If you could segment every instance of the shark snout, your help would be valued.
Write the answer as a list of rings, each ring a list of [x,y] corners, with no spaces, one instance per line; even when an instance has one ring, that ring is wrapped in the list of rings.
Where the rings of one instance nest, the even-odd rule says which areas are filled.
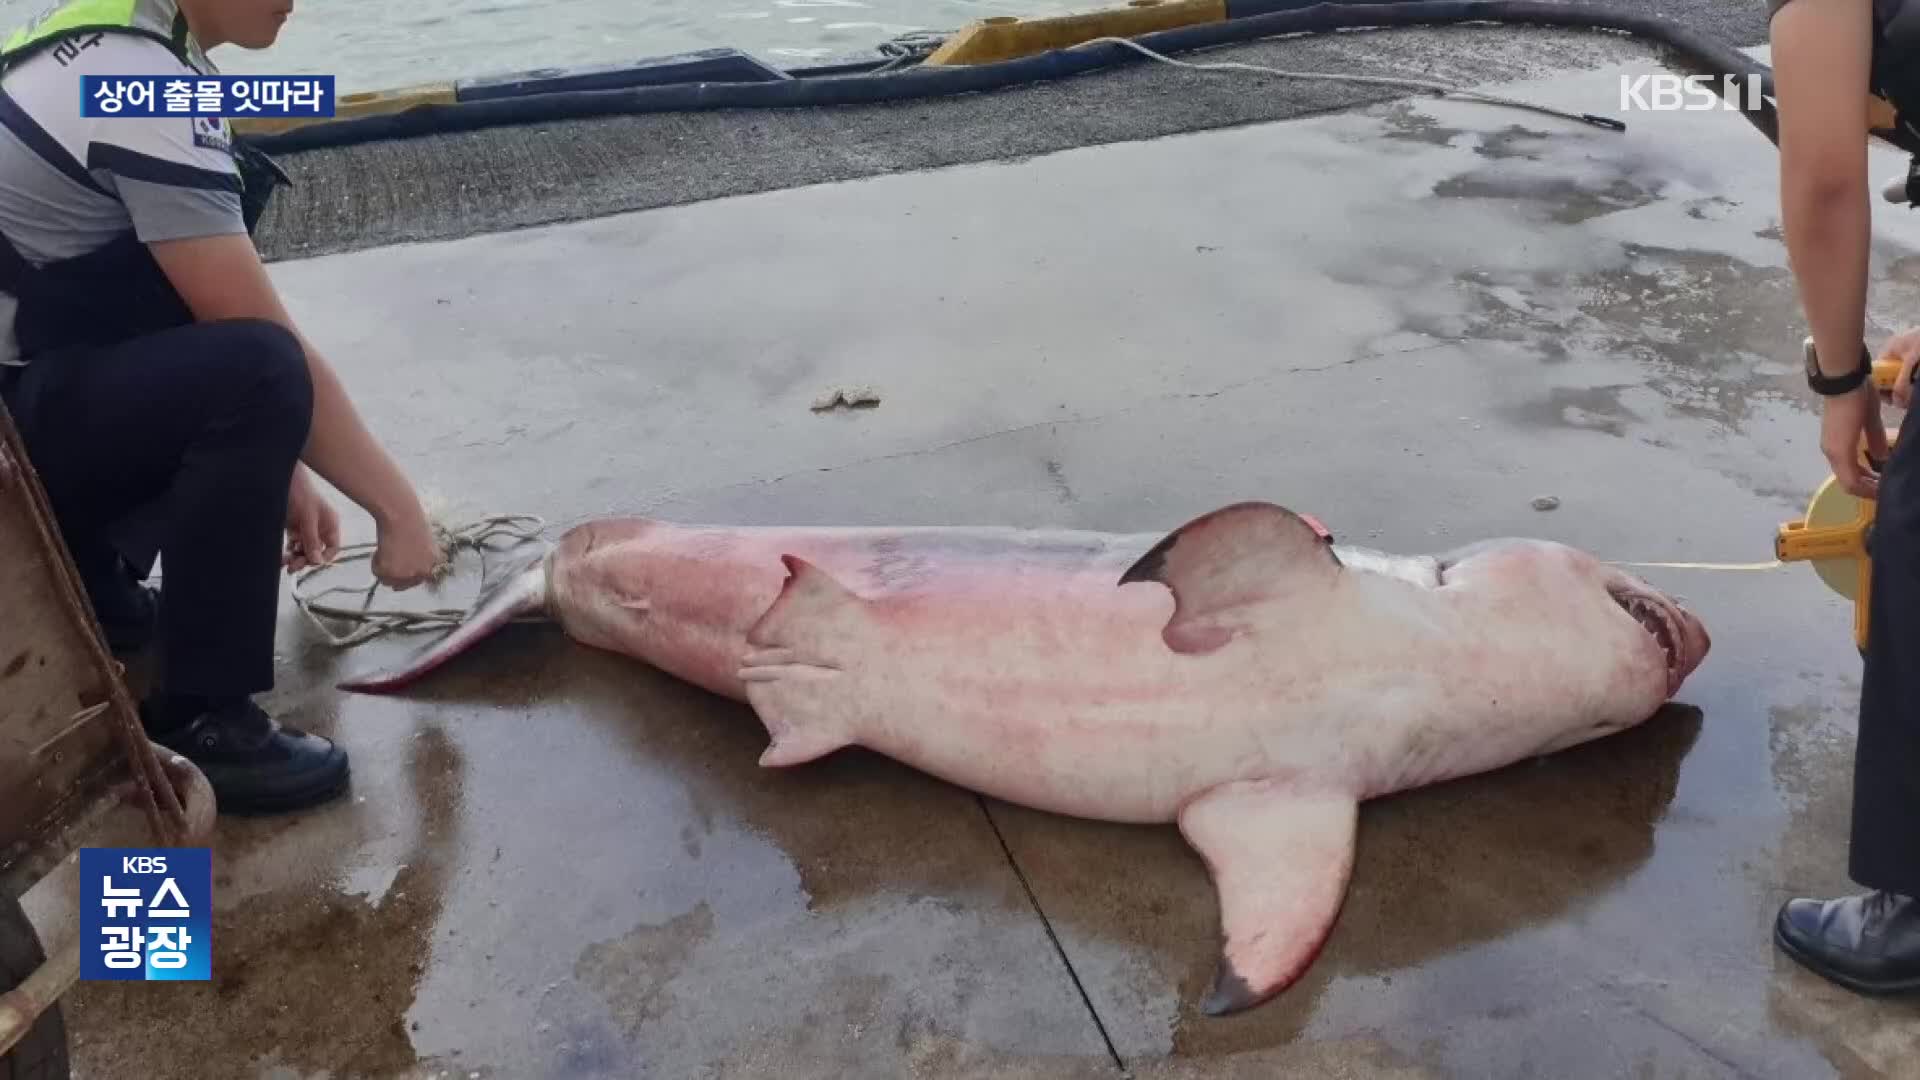
[[[1703,663],[1711,648],[1711,638],[1702,620],[1679,599],[1629,575],[1621,575],[1612,579],[1608,588],[1614,600],[1648,632],[1664,651],[1670,692],[1674,691]]]
[[[1669,601],[1680,637],[1676,644],[1678,674],[1683,678],[1691,674],[1703,663],[1711,648],[1711,637],[1702,620],[1693,612],[1676,601]]]

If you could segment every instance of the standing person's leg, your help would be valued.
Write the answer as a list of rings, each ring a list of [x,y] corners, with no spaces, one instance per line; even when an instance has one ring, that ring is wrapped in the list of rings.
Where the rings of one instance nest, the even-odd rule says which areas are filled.
[[[1895,445],[1882,475],[1869,544],[1872,564],[1868,635],[1856,745],[1849,876],[1870,892],[1836,899],[1795,899],[1784,906],[1777,923],[1777,937],[1788,953],[1811,969],[1849,988],[1869,992],[1920,989],[1920,666],[1913,662],[1920,638],[1920,422],[1916,420]]]
[[[295,337],[270,321],[238,320],[184,326],[105,349],[50,356],[37,360],[13,393],[20,401],[22,435],[60,526],[103,610],[111,613],[115,586],[130,582],[108,538],[115,523],[163,493],[167,499],[161,536],[160,685],[145,706],[149,734],[197,763],[212,781],[223,810],[289,810],[339,793],[349,774],[345,754],[327,741],[272,722],[250,698],[271,688],[288,490],[311,423],[313,392],[304,355]]]

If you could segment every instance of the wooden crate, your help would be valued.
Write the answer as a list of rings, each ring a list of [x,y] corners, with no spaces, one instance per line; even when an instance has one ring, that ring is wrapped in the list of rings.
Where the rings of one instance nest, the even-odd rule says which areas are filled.
[[[28,460],[12,418],[0,403],[0,873],[84,815],[101,798],[116,773],[124,777],[127,763],[116,729],[118,709],[130,707],[117,663],[108,653],[68,551],[59,536],[45,493]]]

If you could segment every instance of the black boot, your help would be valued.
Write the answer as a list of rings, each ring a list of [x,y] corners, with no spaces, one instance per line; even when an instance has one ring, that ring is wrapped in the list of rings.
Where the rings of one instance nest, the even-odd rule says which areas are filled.
[[[1832,900],[1794,899],[1783,905],[1775,924],[1775,938],[1780,947],[1802,965],[1833,982],[1864,994],[1887,994],[1920,990],[1920,900],[1888,891],[1875,891]]]
[[[248,697],[216,703],[165,699],[144,706],[150,738],[190,759],[209,779],[221,813],[256,814],[295,810],[328,801],[346,790],[350,772],[347,754],[330,741],[275,721]]]

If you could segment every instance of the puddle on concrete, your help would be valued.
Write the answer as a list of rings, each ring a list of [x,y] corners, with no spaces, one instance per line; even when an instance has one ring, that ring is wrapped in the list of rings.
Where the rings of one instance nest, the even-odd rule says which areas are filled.
[[[1538,399],[1505,409],[1505,415],[1515,421],[1534,425],[1563,426],[1588,431],[1596,431],[1618,437],[1625,436],[1630,428],[1644,422],[1644,418],[1626,406],[1621,399],[1622,394],[1632,387],[1602,386],[1585,388],[1554,388]]]
[[[1358,1037],[1266,1048],[1202,1059],[1165,1059],[1129,1062],[1125,1075],[1118,1072],[1110,1064],[1063,1057],[988,1058],[983,1060],[963,1044],[947,1039],[921,1038],[906,1045],[900,1075],[927,1080],[1106,1080],[1123,1075],[1138,1080],[1268,1080],[1275,1077],[1312,1077],[1318,1080],[1429,1080],[1442,1074],[1430,1070],[1418,1055],[1403,1055],[1378,1038]],[[778,1072],[780,1076],[827,1078],[836,1074],[801,1064],[797,1073]]]
[[[388,1006],[405,1010],[405,1034],[419,1060],[553,1076],[694,1075],[735,1053],[775,1060],[790,1054],[847,1064],[890,1057],[900,1026],[976,1043],[977,1054],[1058,1054],[1097,1060],[1102,1050],[972,797],[865,752],[849,751],[787,774],[758,768],[765,733],[744,707],[721,701],[626,659],[570,643],[553,627],[511,627],[416,691],[413,707],[458,726],[465,763],[459,830],[465,842],[414,998]],[[399,904],[410,871],[402,869],[380,910]],[[999,976],[1018,971],[1022,990],[1009,993]]]
[[[391,889],[404,865],[388,866],[367,866],[344,875],[341,888],[342,895],[363,899],[377,908]]]
[[[1723,256],[1627,247],[1626,270],[1588,277],[1496,281],[1485,275],[1472,275],[1461,281],[1477,298],[1464,333],[1478,341],[1500,341],[1536,354],[1543,361],[1598,375],[1635,372],[1636,378],[1597,385],[1551,387],[1534,398],[1508,402],[1499,411],[1515,424],[1561,424],[1672,445],[1715,443],[1752,425],[1779,423],[1804,407],[1794,387],[1798,371],[1780,360],[1782,343],[1797,340],[1793,284],[1784,272],[1753,267]],[[1731,455],[1721,460],[1731,469],[1740,463]],[[1524,303],[1512,296],[1525,289]]]
[[[667,1010],[663,997],[668,984],[687,965],[696,947],[713,933],[713,915],[704,901],[688,912],[659,925],[639,928],[616,940],[591,946],[582,953],[576,965],[576,973],[614,1006],[626,1022],[629,1036],[637,1036],[649,1023],[659,1020]]]
[[[138,1075],[150,1061],[205,1061],[359,1075],[392,1075],[418,1063],[404,1015],[414,1001],[418,981],[431,962],[451,868],[458,862],[462,840],[458,826],[463,764],[460,752],[444,732],[428,727],[407,754],[408,781],[398,790],[417,800],[424,827],[409,863],[395,874],[391,894],[380,904],[324,888],[296,886],[228,901],[219,885],[212,927],[214,979],[209,983],[173,983],[163,995],[140,983],[84,983],[68,1000],[70,1022],[81,1031],[111,1029],[119,1036],[111,1043],[90,1043],[83,1057],[89,1068],[110,1075]]]
[[[1481,157],[1495,160],[1532,156],[1542,141],[1552,138],[1555,133],[1543,127],[1512,123],[1500,124],[1490,121],[1470,126],[1458,126],[1444,122],[1412,101],[1397,101],[1375,107],[1370,111],[1380,120],[1380,130],[1371,137],[1456,149],[1469,149]],[[1347,133],[1342,138],[1353,140],[1366,138],[1358,133]]]
[[[1453,968],[1447,958],[1503,941],[1526,940],[1530,927],[1561,921],[1638,870],[1653,852],[1655,829],[1674,795],[1679,769],[1701,728],[1699,713],[1675,707],[1637,730],[1548,759],[1472,780],[1422,789],[1364,805],[1358,859],[1347,901],[1326,952],[1302,981],[1257,1011],[1223,1019],[1201,1017],[1193,1007],[1210,985],[1218,955],[1217,898],[1202,867],[1174,829],[1144,829],[1057,820],[1019,808],[995,806],[1021,864],[1047,868],[1035,881],[1044,910],[1066,936],[1075,966],[1095,995],[1095,1007],[1118,1023],[1116,1040],[1123,1058],[1145,1062],[1168,1056],[1206,1058],[1286,1045],[1333,1016],[1345,1032],[1386,1021],[1402,995],[1444,993],[1449,1013],[1496,1007],[1526,984],[1549,980],[1559,956],[1548,951],[1533,961],[1522,983],[1511,969],[1497,982],[1447,976],[1442,990],[1426,972]],[[1553,802],[1582,809],[1577,813],[1541,813]],[[1491,950],[1517,962],[1527,955],[1522,948]],[[1116,879],[1117,867],[1153,868]],[[1412,973],[1403,989],[1392,989],[1397,973]]]
[[[1555,224],[1574,225],[1605,214],[1650,204],[1661,198],[1656,188],[1642,186],[1631,176],[1617,175],[1597,180],[1562,176],[1531,176],[1520,170],[1482,168],[1458,175],[1436,186],[1432,194],[1440,198],[1526,200],[1543,204],[1540,213]]]

